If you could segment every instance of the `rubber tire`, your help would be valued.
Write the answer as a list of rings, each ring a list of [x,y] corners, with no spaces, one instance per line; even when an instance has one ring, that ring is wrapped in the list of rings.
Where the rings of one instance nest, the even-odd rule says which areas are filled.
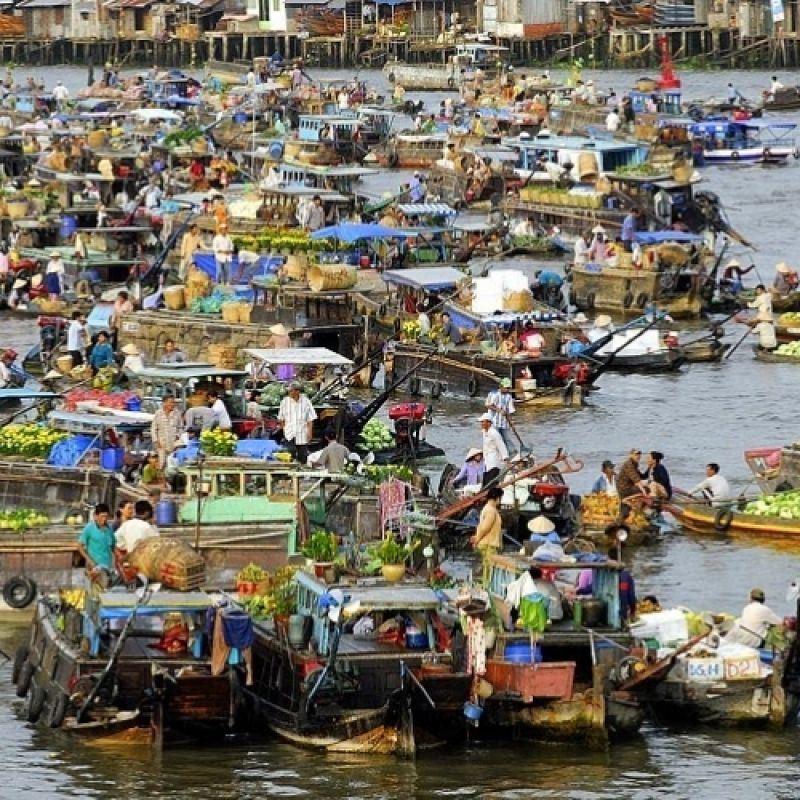
[[[643,292],[636,298],[636,306],[643,310],[648,303],[650,298],[647,293]]]
[[[399,333],[401,328],[401,323],[399,317],[394,319],[393,327],[395,332],[395,333]]]
[[[437,399],[441,396],[442,390],[442,384],[439,382],[434,382],[431,387],[431,394],[430,392],[432,398]]]
[[[50,699],[46,708],[44,715],[44,721],[47,727],[55,729],[60,727],[65,718],[68,704],[68,698],[62,691],[56,691],[56,697]]]
[[[765,147],[762,152],[762,157],[764,160],[768,160],[771,156],[772,155],[771,150],[769,147]]]
[[[418,396],[420,393],[420,382],[419,378],[411,378],[409,381],[409,390],[412,395]]]
[[[447,85],[449,89],[455,89],[456,87],[456,83],[454,78],[449,78],[447,82]]]
[[[594,293],[590,292],[586,297],[586,307],[590,310],[594,310],[595,306],[596,298]]]
[[[36,598],[36,586],[35,582],[24,576],[15,576],[7,581],[3,588],[3,599],[11,608],[18,609],[26,608]]]
[[[623,305],[626,309],[630,308],[634,301],[634,297],[632,292],[628,291],[625,295],[623,299]]]
[[[16,685],[19,679],[22,668],[28,659],[29,649],[26,645],[19,646],[15,652],[12,669],[12,683]]]
[[[714,529],[719,532],[725,532],[729,529],[733,519],[733,510],[726,508],[718,509],[716,513],[715,513],[713,525]]]
[[[399,163],[399,158],[396,153],[393,152],[388,156],[387,161],[387,165],[391,168],[396,168]]]
[[[480,390],[480,386],[479,382],[477,378],[473,377],[469,381],[467,389],[469,397],[476,397]]]
[[[740,156],[739,152],[735,150],[731,152],[731,156],[730,157],[732,161],[738,161],[740,157]]]
[[[21,667],[16,685],[16,696],[23,699],[28,693],[35,670],[34,666],[30,661],[26,661]]]
[[[34,686],[31,690],[26,700],[24,708],[24,714],[27,721],[31,723],[36,723],[39,719],[45,706],[46,696],[44,689]]]
[[[394,84],[396,80],[396,75],[392,72],[391,72],[387,75],[387,79],[389,83]]]

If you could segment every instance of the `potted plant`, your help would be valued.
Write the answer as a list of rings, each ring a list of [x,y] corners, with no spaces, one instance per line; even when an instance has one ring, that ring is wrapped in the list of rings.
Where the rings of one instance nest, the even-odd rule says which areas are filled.
[[[259,584],[265,580],[266,576],[266,572],[260,567],[254,563],[250,563],[245,567],[240,570],[236,577],[236,591],[241,595],[252,595],[257,593]]]
[[[413,541],[410,545],[398,543],[390,533],[374,551],[375,558],[380,562],[382,575],[386,581],[392,583],[400,581],[405,573],[405,563],[408,557],[412,554],[418,543]]]
[[[313,534],[309,540],[303,547],[302,551],[305,556],[313,562],[315,575],[318,578],[324,578],[326,570],[332,566],[338,551],[338,545],[336,535],[326,531],[318,531]]]
[[[293,578],[295,569],[291,567],[286,567],[276,571],[270,593],[272,613],[276,630],[288,631],[289,618],[297,611],[297,604],[296,589]]]

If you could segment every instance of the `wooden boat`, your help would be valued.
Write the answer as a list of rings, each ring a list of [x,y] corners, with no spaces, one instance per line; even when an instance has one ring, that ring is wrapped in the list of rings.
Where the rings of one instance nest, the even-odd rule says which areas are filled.
[[[760,106],[761,110],[766,111],[793,111],[800,108],[800,86],[793,86],[780,89],[773,93],[765,90],[762,94],[763,100]]]
[[[591,345],[580,355],[589,359],[595,364],[599,362],[602,370],[625,372],[670,372],[678,370],[687,360],[681,347],[665,343],[661,330],[653,327],[643,330],[634,326],[620,329],[599,341],[605,342],[596,350]]]
[[[713,337],[707,337],[700,340],[680,345],[686,363],[713,363],[720,362],[730,346]]]
[[[716,507],[701,503],[680,504],[670,504],[668,509],[678,520],[682,526],[695,533],[718,535],[743,535],[756,539],[763,538],[767,539],[790,538],[800,536],[800,519],[787,519],[775,516],[760,516],[744,513],[733,506]]]
[[[770,363],[793,364],[800,365],[800,354],[794,355],[777,352],[777,350],[764,350],[756,344],[753,348],[754,359],[766,363]]]
[[[503,629],[497,633],[494,649],[486,659],[486,680],[493,690],[485,700],[480,725],[490,731],[508,736],[521,734],[537,738],[583,741],[594,747],[605,747],[610,734],[635,734],[644,719],[644,709],[634,693],[616,690],[619,681],[612,680],[612,672],[632,642],[630,635],[623,630],[619,604],[619,564],[607,561],[565,564],[541,561],[540,567],[576,577],[578,571],[586,567],[593,571],[594,599],[605,605],[605,614],[598,621],[597,634],[621,647],[596,647],[596,639],[589,628],[577,623],[571,615],[549,625],[537,638],[542,660],[537,663],[514,663],[507,646],[531,642],[530,634],[509,629],[509,605],[505,601],[506,588],[532,565],[529,558],[513,554],[497,554],[490,559],[489,591],[493,602],[504,622]]]
[[[449,652],[442,649],[438,633],[432,642],[431,633],[441,625],[437,620],[442,602],[428,585],[405,583],[337,586],[324,584],[308,573],[296,572],[298,622],[304,622],[305,642],[313,641],[313,648],[290,639],[271,623],[256,621],[253,654],[255,682],[242,690],[266,729],[294,744],[333,753],[392,754],[412,757],[418,749],[464,738],[463,708],[471,693],[472,675],[454,670]],[[375,632],[385,620],[406,614],[423,623],[424,633],[395,638],[391,645],[374,636],[360,637],[344,624],[345,614],[372,618]],[[337,589],[340,600],[344,607],[336,608]]]
[[[442,159],[447,139],[447,135],[443,133],[431,133],[399,132],[389,138],[383,147],[373,152],[379,165],[394,168],[422,168],[427,169],[433,167],[436,161]]]
[[[17,649],[14,671],[17,695],[25,698],[24,715],[29,722],[43,721],[49,728],[59,728],[88,742],[151,745],[158,748],[191,740],[220,741],[238,728],[229,674],[213,675],[211,669],[210,646],[205,636],[206,614],[214,601],[204,592],[153,591],[147,587],[139,592],[104,592],[90,602],[85,592],[72,590],[57,596],[43,596],[37,603],[29,643]],[[181,621],[183,640],[167,637],[176,615]],[[193,637],[190,650],[187,643],[190,631]],[[138,624],[146,615],[149,625]]]

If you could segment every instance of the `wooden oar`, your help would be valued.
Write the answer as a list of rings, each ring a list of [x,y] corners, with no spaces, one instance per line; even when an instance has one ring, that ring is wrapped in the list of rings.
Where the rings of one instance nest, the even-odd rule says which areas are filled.
[[[748,329],[742,337],[736,343],[724,356],[724,360],[728,360],[735,351],[736,351],[749,335],[753,332],[748,328]]]

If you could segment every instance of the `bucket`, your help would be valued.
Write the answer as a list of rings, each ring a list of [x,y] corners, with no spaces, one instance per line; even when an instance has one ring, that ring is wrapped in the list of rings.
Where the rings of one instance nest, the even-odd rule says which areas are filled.
[[[405,638],[407,649],[427,649],[429,645],[427,633],[423,631],[420,631],[418,627],[414,625],[410,625],[406,627]]]
[[[534,645],[533,651],[528,642],[509,642],[506,646],[504,652],[504,660],[516,663],[541,663],[542,659],[542,653],[539,645]]]
[[[239,302],[224,302],[221,308],[223,321],[229,323],[239,323]]]
[[[8,216],[12,219],[20,219],[25,217],[28,211],[28,199],[18,199],[16,200],[9,200],[7,203]]]
[[[284,149],[282,142],[273,142],[269,147],[268,151],[271,159],[276,160],[280,160],[283,155]]]
[[[184,286],[172,286],[165,289],[164,294],[164,300],[166,307],[172,310],[180,310],[185,308],[185,290]]]
[[[77,221],[74,216],[66,215],[62,215],[59,232],[61,239],[70,239],[75,233],[77,225]]]
[[[127,400],[126,404],[126,408],[128,411],[137,412],[141,411],[142,405],[140,397],[132,397]]]
[[[117,471],[121,470],[124,464],[124,448],[103,448],[101,452],[101,468],[110,471]]]
[[[238,306],[238,322],[242,323],[249,324],[251,320],[252,306],[247,303],[240,303],[235,304]]]
[[[578,155],[577,172],[579,181],[593,180],[598,177],[599,171],[597,157],[594,153],[583,152]]]
[[[479,705],[470,702],[466,702],[463,707],[463,711],[464,715],[469,721],[476,722],[480,720],[483,710]]]
[[[300,614],[294,614],[289,617],[287,629],[287,633],[289,644],[296,649],[300,649],[305,648],[310,640],[313,628],[312,617]]]
[[[72,369],[73,360],[71,355],[65,355],[59,357],[56,361],[56,366],[59,372],[66,375],[70,373]]]
[[[156,504],[155,511],[155,520],[157,526],[166,526],[176,524],[177,520],[177,505],[175,501],[171,499],[163,499]]]
[[[300,253],[287,256],[284,267],[285,276],[295,281],[304,281],[308,268],[308,259],[306,253]]]
[[[211,344],[208,347],[208,361],[218,368],[227,369],[234,369],[236,365],[236,360],[237,348],[229,345]]]
[[[312,266],[308,273],[308,283],[312,291],[319,292],[328,290],[347,289],[352,288],[357,283],[357,271],[353,266],[342,264],[321,264]]]

